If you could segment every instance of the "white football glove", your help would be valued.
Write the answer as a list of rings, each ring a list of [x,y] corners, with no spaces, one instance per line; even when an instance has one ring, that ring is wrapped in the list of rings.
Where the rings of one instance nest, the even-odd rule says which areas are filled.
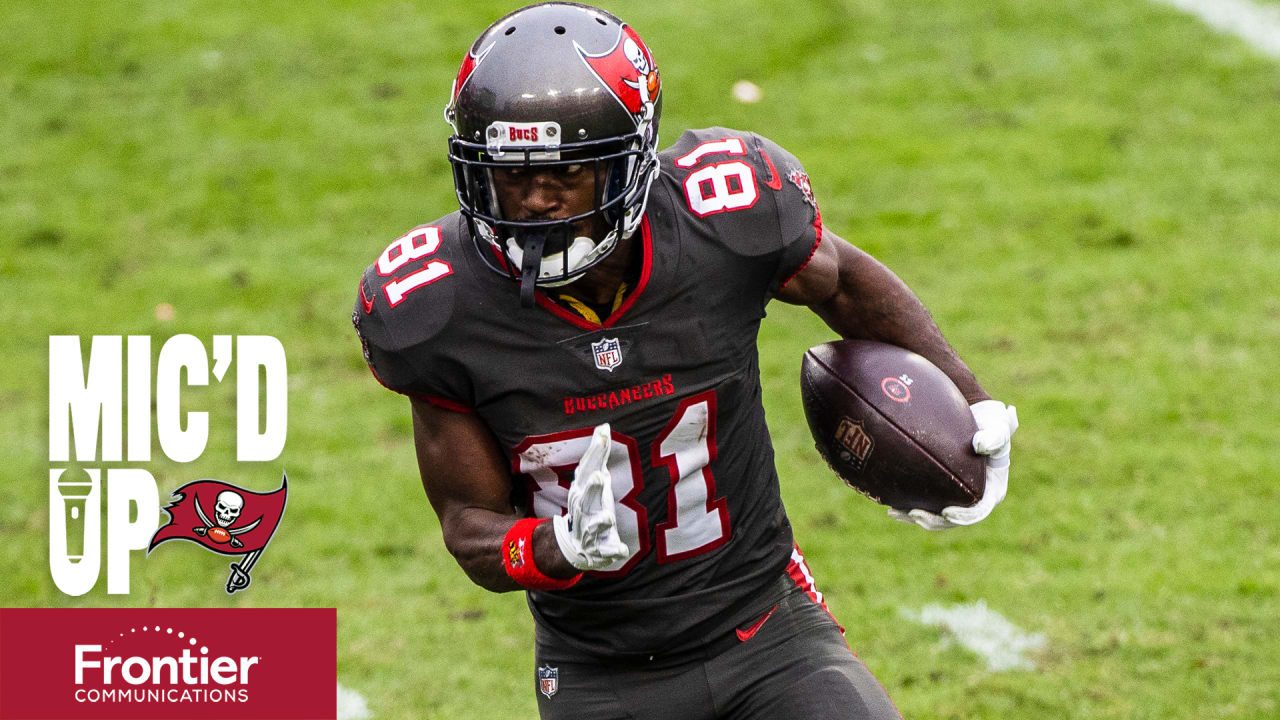
[[[569,489],[567,513],[552,518],[558,547],[567,560],[579,570],[599,570],[627,557],[630,551],[618,536],[611,477],[607,468],[611,445],[610,425],[604,422],[595,428],[589,445],[575,470],[574,479]]]
[[[971,507],[955,506],[943,508],[940,515],[920,509],[904,511],[889,507],[888,514],[896,520],[916,524],[928,530],[941,530],[964,525],[972,525],[984,519],[1006,497],[1010,462],[1011,437],[1019,425],[1015,408],[994,400],[987,400],[972,404],[970,408],[978,428],[972,440],[972,445],[976,453],[986,456],[985,489],[982,499]]]

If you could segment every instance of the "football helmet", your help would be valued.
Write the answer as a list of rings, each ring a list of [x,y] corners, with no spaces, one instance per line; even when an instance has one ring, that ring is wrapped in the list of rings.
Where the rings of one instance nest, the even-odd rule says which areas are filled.
[[[457,198],[477,250],[490,269],[520,281],[522,304],[531,305],[535,286],[567,285],[604,259],[622,238],[630,237],[640,225],[651,184],[658,174],[657,148],[662,86],[651,52],[633,29],[608,12],[576,3],[554,2],[528,6],[504,16],[484,31],[472,45],[453,84],[445,119],[455,129],[448,145]],[[596,181],[592,209],[563,219],[505,217],[495,190],[494,172],[523,168],[535,173],[574,165],[593,170]]]

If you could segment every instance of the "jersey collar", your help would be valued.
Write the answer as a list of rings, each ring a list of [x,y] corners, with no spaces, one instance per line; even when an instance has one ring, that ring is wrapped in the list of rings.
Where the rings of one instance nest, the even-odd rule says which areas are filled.
[[[643,256],[641,273],[635,287],[617,308],[600,323],[593,322],[575,312],[560,305],[540,290],[534,295],[537,303],[552,314],[573,325],[586,330],[597,330],[612,327],[617,324],[637,300],[647,286],[650,276],[653,256],[649,220],[647,214],[642,219],[640,227],[642,238],[642,252]]]

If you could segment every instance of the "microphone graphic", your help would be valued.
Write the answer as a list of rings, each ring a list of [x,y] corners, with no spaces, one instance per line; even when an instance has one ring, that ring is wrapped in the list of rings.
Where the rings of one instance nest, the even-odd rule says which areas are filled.
[[[57,482],[57,488],[64,505],[67,560],[78,563],[82,558],[84,550],[85,518],[85,509],[86,501],[93,487],[92,481],[86,472],[79,468],[68,468]]]

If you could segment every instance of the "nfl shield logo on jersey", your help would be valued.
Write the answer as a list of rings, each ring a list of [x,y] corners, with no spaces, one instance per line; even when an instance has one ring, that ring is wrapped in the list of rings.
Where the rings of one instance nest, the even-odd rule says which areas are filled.
[[[539,682],[539,688],[542,694],[550,699],[558,690],[558,667],[542,666],[537,669],[537,674]]]
[[[622,362],[622,350],[618,338],[605,338],[591,344],[595,366],[599,369],[611,372]]]

